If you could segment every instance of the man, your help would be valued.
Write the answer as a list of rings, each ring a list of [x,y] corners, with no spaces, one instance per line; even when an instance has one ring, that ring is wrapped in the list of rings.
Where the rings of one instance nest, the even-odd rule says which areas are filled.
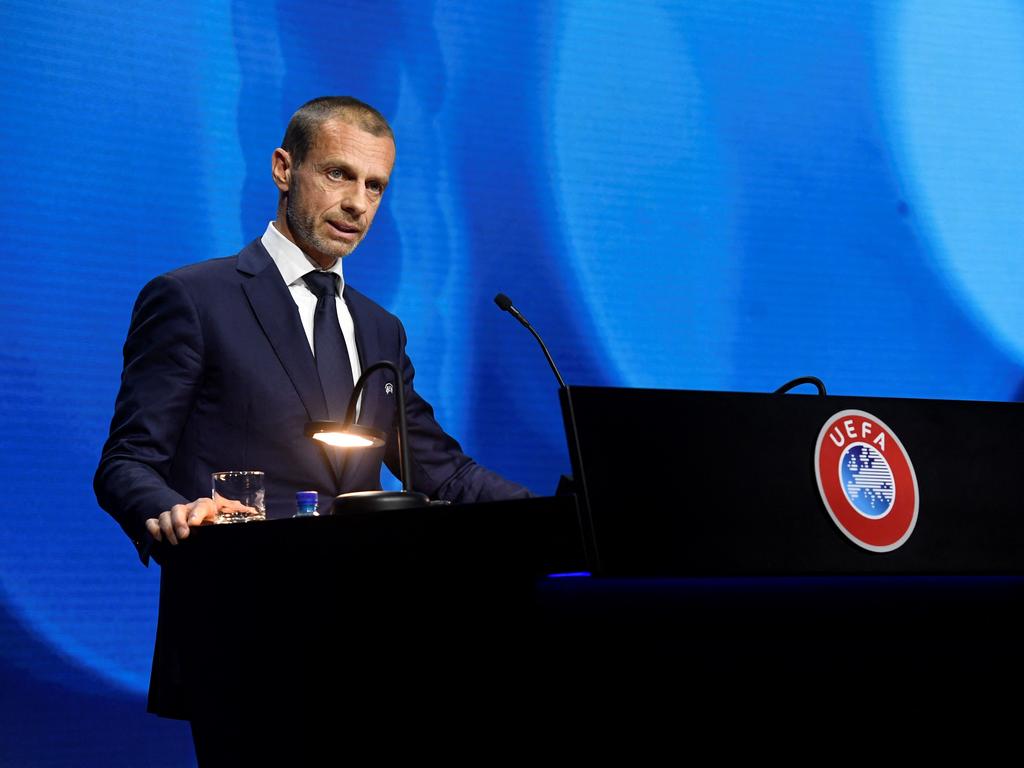
[[[413,487],[435,499],[478,501],[527,496],[530,492],[474,463],[434,420],[432,409],[413,389],[414,368],[405,353],[406,336],[400,320],[343,282],[342,260],[365,237],[381,204],[395,159],[395,141],[386,120],[372,107],[349,97],[324,97],[305,104],[293,115],[280,148],[273,151],[271,173],[280,194],[276,216],[263,235],[235,256],[191,265],[158,277],[144,287],[136,303],[124,349],[124,368],[112,423],[94,483],[99,504],[118,520],[146,563],[154,540],[176,545],[217,512],[209,496],[213,471],[256,468],[265,472],[267,517],[287,517],[295,512],[295,491],[317,489],[325,506],[338,493],[379,488],[381,463],[398,470],[394,373],[382,369],[371,376],[359,402],[359,422],[389,434],[385,447],[342,454],[305,436],[307,421],[341,420],[359,372],[381,359],[395,362],[404,377]],[[178,640],[159,628],[149,696],[149,711],[190,720],[201,764],[271,764],[263,751],[272,746],[292,749],[292,733],[280,725],[266,726],[261,718],[230,721],[231,713],[207,711],[211,705],[186,701],[182,686]],[[316,647],[324,638],[296,638],[297,647]]]
[[[381,462],[397,470],[393,373],[374,372],[360,401],[359,422],[391,434],[384,448],[359,450],[342,457],[304,436],[306,421],[344,418],[344,406],[360,371],[378,360],[393,360],[404,373],[413,487],[431,497],[459,502],[521,497],[530,493],[473,462],[434,420],[432,409],[413,389],[413,368],[405,352],[406,337],[400,320],[343,282],[342,261],[364,239],[384,197],[395,158],[394,136],[386,120],[373,108],[351,97],[322,97],[304,104],[292,117],[281,146],[273,152],[271,172],[280,194],[276,216],[263,235],[235,256],[194,264],[158,277],[145,286],[137,300],[124,349],[124,369],[110,433],[94,480],[97,499],[132,539],[145,563],[153,540],[175,545],[217,514],[209,493],[214,470],[264,469],[268,518],[293,514],[296,490],[317,489],[325,505],[337,493],[378,488]]]

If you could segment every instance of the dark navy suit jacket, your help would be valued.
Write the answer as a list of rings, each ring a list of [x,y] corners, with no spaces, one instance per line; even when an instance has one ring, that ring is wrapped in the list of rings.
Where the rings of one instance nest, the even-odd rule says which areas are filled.
[[[258,239],[235,256],[203,262],[159,276],[145,286],[137,299],[124,349],[124,368],[110,433],[94,481],[99,504],[116,518],[146,561],[151,543],[143,522],[174,505],[211,495],[211,472],[232,469],[264,470],[268,518],[294,514],[296,490],[318,490],[325,504],[337,493],[378,488],[382,460],[397,474],[395,398],[391,371],[375,371],[364,391],[359,422],[390,433],[385,447],[346,452],[343,462],[332,462],[326,448],[303,434],[306,421],[327,419],[326,405],[314,359],[296,307],[278,269]],[[466,502],[527,496],[529,491],[474,463],[434,419],[432,408],[413,389],[414,368],[405,352],[406,336],[399,319],[346,284],[343,295],[354,321],[359,356],[363,369],[380,360],[392,360],[404,374],[413,488],[435,499]]]

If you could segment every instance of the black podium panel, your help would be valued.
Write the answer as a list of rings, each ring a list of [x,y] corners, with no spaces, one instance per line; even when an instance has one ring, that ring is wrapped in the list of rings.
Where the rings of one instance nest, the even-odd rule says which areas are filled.
[[[591,518],[603,572],[611,575],[880,574],[1021,573],[1024,569],[1024,510],[1019,482],[1024,458],[1019,442],[1024,432],[1024,408],[1021,404],[905,399],[572,387],[568,390],[577,428],[579,453],[573,456],[574,476],[583,479],[582,496]],[[920,503],[916,526],[906,543],[890,553],[876,553],[854,545],[831,520],[820,497],[814,470],[815,445],[821,429],[832,415],[847,409],[865,410],[885,423],[898,436],[916,470]]]
[[[160,546],[161,580],[160,613],[148,710],[169,717],[220,720],[228,713],[251,713],[254,719],[313,721],[321,698],[339,696],[353,706],[431,691],[456,679],[482,684],[515,670],[495,655],[517,645],[533,603],[532,586],[537,575],[582,567],[577,507],[573,496],[447,506],[333,517],[299,518],[196,528],[179,546]]]

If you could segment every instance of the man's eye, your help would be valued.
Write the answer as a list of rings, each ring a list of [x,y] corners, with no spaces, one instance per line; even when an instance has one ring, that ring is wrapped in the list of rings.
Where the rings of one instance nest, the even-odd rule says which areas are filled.
[[[370,182],[368,185],[368,188],[372,193],[380,195],[383,191],[383,185],[377,182]]]
[[[345,176],[344,172],[340,169],[335,168],[328,171],[328,176],[332,179],[343,179]]]

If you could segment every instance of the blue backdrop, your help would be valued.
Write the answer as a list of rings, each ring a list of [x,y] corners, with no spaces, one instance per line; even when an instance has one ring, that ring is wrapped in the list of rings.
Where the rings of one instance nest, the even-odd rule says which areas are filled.
[[[353,94],[379,107],[398,136],[398,162],[384,208],[366,242],[345,262],[347,280],[404,318],[419,389],[436,407],[442,422],[478,460],[546,494],[568,466],[554,383],[532,339],[490,303],[497,290],[507,292],[544,335],[570,383],[765,391],[801,373],[819,375],[835,393],[1003,400],[1020,399],[1024,353],[1024,100],[1024,6],[1010,0],[677,2],[545,1],[322,3],[262,0],[111,3],[7,0],[0,11],[3,259],[8,276],[0,285],[1,474],[7,500],[0,546],[0,764],[190,765],[188,729],[141,714],[156,618],[158,570],[141,568],[128,541],[95,503],[90,486],[118,384],[120,351],[136,291],[153,275],[192,261],[230,254],[261,233],[275,208],[269,160],[293,108],[317,94]]]

